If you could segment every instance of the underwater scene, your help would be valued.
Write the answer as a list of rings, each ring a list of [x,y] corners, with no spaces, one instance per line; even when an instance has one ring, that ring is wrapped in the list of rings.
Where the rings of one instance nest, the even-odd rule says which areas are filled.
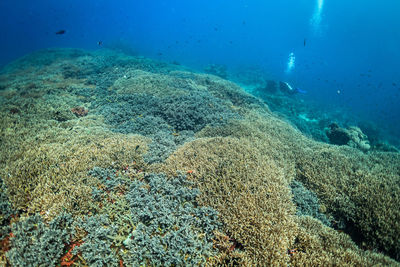
[[[43,0],[39,1],[0,1],[0,211],[0,266],[387,266],[400,266],[400,15],[399,1],[287,0],[277,1],[243,0],[185,1],[181,0],[129,1],[59,1]]]

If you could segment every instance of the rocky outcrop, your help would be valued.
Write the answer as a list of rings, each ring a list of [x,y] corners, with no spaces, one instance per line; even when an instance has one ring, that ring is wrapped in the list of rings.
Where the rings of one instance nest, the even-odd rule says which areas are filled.
[[[361,129],[355,126],[351,126],[346,129],[341,127],[336,123],[331,123],[326,131],[325,131],[330,143],[337,145],[347,145],[361,150],[365,152],[371,148],[368,138],[361,130]]]

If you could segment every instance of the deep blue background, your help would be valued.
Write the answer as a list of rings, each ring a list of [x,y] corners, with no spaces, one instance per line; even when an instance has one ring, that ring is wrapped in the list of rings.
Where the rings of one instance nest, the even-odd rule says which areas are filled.
[[[61,1],[47,0],[40,1],[2,0],[0,4],[0,66],[29,52],[48,47],[74,47],[99,50],[98,41],[102,41],[104,45],[120,42],[131,45],[140,54],[169,61],[174,60],[199,69],[210,63],[226,64],[231,69],[256,65],[264,69],[271,77],[287,81],[307,91],[306,97],[325,105],[344,106],[366,118],[375,120],[383,127],[391,130],[400,137],[400,0],[324,0],[319,28],[316,32],[310,23],[316,8],[317,0],[281,0],[277,1],[257,0],[168,0],[163,1],[137,0],[106,1],[80,0]],[[290,74],[284,73],[290,51],[296,55],[296,66]],[[63,36],[54,33],[61,29],[68,31]]]

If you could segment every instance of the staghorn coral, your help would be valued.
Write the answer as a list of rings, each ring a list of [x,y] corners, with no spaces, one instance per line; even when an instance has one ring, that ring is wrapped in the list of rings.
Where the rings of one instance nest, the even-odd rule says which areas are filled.
[[[161,168],[172,175],[176,170],[194,170],[190,178],[199,188],[202,193],[199,197],[200,204],[211,206],[219,212],[224,225],[224,229],[231,239],[237,243],[236,249],[243,250],[244,256],[240,260],[240,264],[247,264],[254,265],[261,262],[268,264],[287,264],[289,257],[286,252],[293,242],[297,227],[294,220],[295,208],[291,201],[290,191],[288,187],[288,181],[272,159],[266,158],[249,140],[226,137],[227,138],[208,138],[198,139],[186,144],[169,157]]]
[[[165,99],[160,104],[160,114],[168,124],[178,131],[184,130],[197,132],[207,125],[216,125],[225,123],[229,119],[237,118],[237,116],[226,103],[206,92],[197,92],[195,93],[191,93],[187,95],[175,96]]]
[[[170,75],[154,73],[136,69],[130,69],[120,78],[116,80],[112,87],[117,93],[130,95],[133,94],[146,94],[161,98],[187,94],[191,91],[195,90],[199,90],[196,84],[191,80],[182,78],[176,75]]]
[[[277,160],[277,164],[286,171],[288,177],[293,177],[297,172],[297,178],[318,195],[321,204],[326,208],[328,214],[333,215],[337,220],[348,224],[347,232],[358,239],[362,239],[365,243],[358,243],[365,248],[373,248],[385,251],[394,258],[398,255],[399,245],[396,238],[400,231],[397,222],[400,217],[399,211],[396,207],[400,205],[399,188],[396,184],[400,167],[399,154],[381,153],[372,153],[368,155],[361,154],[354,149],[346,147],[334,147],[310,141],[300,135],[288,125],[267,115],[262,117],[258,117],[251,114],[252,118],[247,118],[241,121],[232,122],[225,127],[205,128],[200,134],[204,136],[235,136],[252,140],[253,145],[260,147],[264,153]]]
[[[250,109],[260,107],[268,111],[268,107],[262,103],[262,101],[258,99],[246,92],[240,87],[236,84],[230,81],[222,79],[218,77],[211,75],[194,73],[192,72],[175,71],[170,74],[176,76],[177,76],[191,81],[196,84],[196,88],[198,88],[198,92],[208,92],[215,97],[219,99],[227,102],[232,104],[234,108],[238,109],[245,108]]]
[[[308,216],[303,216],[298,218],[299,226],[299,231],[296,237],[296,242],[293,246],[290,261],[290,266],[398,266],[398,263],[386,256],[370,251],[365,251],[357,247],[355,243],[345,234],[334,230],[324,225],[319,221]]]
[[[331,215],[344,226],[345,231],[357,240],[363,240],[358,244],[365,248],[373,248],[384,252],[397,259],[400,251],[400,244],[397,237],[400,233],[400,226],[397,222],[400,217],[398,206],[400,206],[400,188],[398,183],[400,170],[400,157],[398,153],[381,153],[376,152],[365,155],[357,149],[346,146],[335,146],[314,142],[306,138],[288,124],[268,114],[259,115],[252,113],[243,120],[233,121],[225,126],[204,129],[197,136],[233,136],[248,139],[270,157],[276,159],[276,164],[285,171],[287,177],[294,177],[308,188],[315,192],[321,203],[326,209],[327,214]]]
[[[107,216],[112,224],[116,228],[116,232],[111,236],[114,247],[117,247],[121,249],[117,253],[124,255],[127,251],[127,249],[123,247],[123,243],[128,237],[135,227],[135,226],[132,220],[132,215],[130,211],[129,204],[124,195],[121,191],[117,192],[112,191],[106,194],[107,193],[102,192],[101,196],[97,203],[98,203],[98,207],[96,207],[97,214]]]
[[[118,175],[117,176],[118,171],[114,169],[110,169],[98,167],[97,166],[92,169],[87,173],[91,176],[98,178],[103,185],[105,185],[105,189],[108,191],[115,190],[113,189],[124,187],[128,182]]]
[[[93,53],[77,50],[46,50],[24,58],[2,70],[0,78],[0,175],[7,186],[10,203],[20,213],[40,211],[44,220],[49,221],[57,216],[64,207],[76,217],[88,212],[104,214],[118,227],[118,232],[110,239],[119,248],[136,226],[126,210],[129,204],[123,196],[124,185],[108,186],[98,177],[88,175],[87,171],[96,166],[104,168],[120,169],[122,164],[132,164],[136,160],[139,169],[147,166],[143,161],[144,154],[150,164],[168,158],[164,164],[152,164],[149,168],[156,172],[165,172],[174,177],[177,169],[187,171],[189,178],[201,191],[198,202],[218,210],[224,225],[212,244],[219,248],[219,254],[209,258],[211,264],[256,264],[329,265],[397,265],[380,254],[363,252],[348,240],[350,234],[360,248],[381,251],[395,258],[399,257],[399,186],[400,160],[397,153],[363,153],[348,146],[339,147],[315,142],[306,138],[288,123],[270,112],[262,102],[246,93],[235,84],[211,75],[197,74],[163,63],[104,50]],[[343,223],[345,233],[340,234],[306,217],[297,217],[289,186],[294,179],[301,181],[306,189],[315,192],[326,214],[334,218],[333,227],[338,228],[337,221]],[[164,115],[178,111],[189,115],[194,105],[193,99],[200,99],[204,96],[211,103],[224,104],[223,113],[236,114],[219,124],[210,119],[197,128],[195,115],[180,121],[178,117]],[[170,104],[165,114],[158,109],[146,113],[152,98]],[[101,111],[106,107],[119,107],[115,101],[125,103],[127,110],[121,109],[114,118]],[[68,109],[80,106],[88,107],[91,113],[78,119]],[[194,127],[196,132],[174,131],[171,126],[183,128]],[[364,137],[354,128],[354,137],[362,141]],[[138,93],[148,95],[142,99],[134,95]],[[138,236],[148,240],[143,230]],[[132,132],[149,137],[130,136]],[[128,177],[127,181],[144,177]],[[342,241],[345,251],[338,246]],[[328,124],[322,123],[318,127],[323,128]],[[111,124],[109,118],[119,122]]]
[[[135,133],[144,135],[153,139],[153,141],[149,146],[149,153],[145,158],[148,163],[159,162],[163,160],[181,144],[190,139],[194,132],[199,131],[207,125],[214,125],[223,124],[230,120],[239,116],[226,102],[221,100],[206,92],[199,92],[189,92],[184,95],[178,95],[159,97],[143,93],[139,93],[117,95],[113,95],[109,98],[96,101],[97,109],[94,111],[104,116],[113,131],[123,133]]]
[[[79,132],[73,135],[68,131],[59,131],[58,142],[48,144],[44,143],[38,146],[28,149],[22,153],[23,157],[17,159],[13,162],[8,164],[3,171],[9,174],[5,181],[9,189],[13,205],[20,209],[27,209],[31,212],[45,212],[48,218],[55,216],[60,210],[65,209],[74,214],[85,213],[88,209],[92,182],[86,175],[87,170],[96,166],[108,166],[112,164],[119,166],[126,165],[134,161],[138,163],[143,162],[140,155],[147,149],[144,139],[137,136],[124,136],[117,134],[93,133],[89,135]]]
[[[208,124],[220,124],[225,122],[229,119],[237,117],[235,113],[226,103],[206,92],[191,92],[186,95],[180,95],[160,98],[147,94],[142,94],[117,95],[109,99],[104,100],[100,100],[95,104],[99,106],[96,112],[106,117],[106,122],[114,127],[115,131],[126,133],[135,133],[139,131],[150,131],[142,129],[144,125],[141,122],[140,127],[136,126],[135,119],[143,117],[145,118],[149,116],[158,120],[161,125],[166,124],[178,131],[186,130],[195,131],[199,131]]]
[[[133,222],[129,204],[125,196],[133,179],[141,179],[143,175],[142,170],[138,170],[139,166],[135,164],[132,166],[126,166],[121,170],[116,170],[108,168],[104,168],[96,167],[89,171],[89,174],[94,178],[98,179],[99,183],[96,187],[92,187],[93,209],[97,215],[102,215],[103,221],[106,220],[108,225],[112,225],[113,229],[112,235],[108,235],[109,240],[106,242],[112,242],[112,246],[120,258],[125,257],[128,250],[124,247],[123,243],[128,237],[135,227]],[[90,247],[86,247],[86,251],[90,252]]]
[[[400,216],[400,212],[398,208],[400,204],[400,188],[399,184],[400,158],[398,154],[382,153],[372,153],[367,156],[356,150],[338,147],[326,146],[322,147],[316,147],[308,153],[304,153],[298,160],[298,179],[314,191],[327,208],[327,211],[346,224],[344,229],[357,240],[363,240],[360,245],[364,248],[374,248],[385,252],[394,257],[400,253],[400,242],[398,238],[400,231],[400,227],[398,223]]]

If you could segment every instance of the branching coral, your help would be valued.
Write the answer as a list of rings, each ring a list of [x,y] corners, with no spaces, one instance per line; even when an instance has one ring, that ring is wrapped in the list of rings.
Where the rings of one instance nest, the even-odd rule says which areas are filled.
[[[398,263],[386,256],[370,251],[365,251],[357,247],[355,243],[346,235],[323,225],[322,223],[313,218],[307,216],[299,217],[299,232],[296,238],[296,243],[292,246],[295,252],[291,254],[290,261],[291,266],[371,266],[375,265],[382,266],[398,266]]]
[[[208,258],[216,253],[212,247],[212,240],[215,231],[220,225],[216,211],[211,208],[199,206],[195,199],[200,192],[196,189],[191,189],[192,184],[182,175],[169,179],[161,174],[150,174],[144,177],[144,181],[133,181],[126,197],[129,202],[133,221],[136,227],[124,243],[130,251],[130,257],[125,261],[135,265],[170,266],[194,265],[205,264]]]
[[[351,136],[345,141],[349,146],[336,146],[314,142],[270,111],[261,101],[246,93],[237,85],[212,75],[194,73],[165,63],[103,50],[92,53],[78,50],[56,50],[38,52],[6,67],[0,77],[0,175],[8,190],[2,187],[0,198],[3,209],[0,223],[10,237],[8,223],[13,225],[8,261],[15,265],[36,265],[72,264],[77,257],[82,264],[117,265],[122,258],[125,264],[170,265],[196,264],[267,265],[394,265],[398,264],[380,254],[363,251],[359,248],[382,251],[393,257],[399,257],[400,190],[399,186],[400,158],[397,153],[363,153],[358,150],[369,150],[366,138],[357,128],[346,129]],[[325,220],[318,212],[317,196],[320,210],[327,214],[336,230],[340,221],[344,232],[340,233],[309,217],[296,215],[295,203],[303,212]],[[75,220],[83,215],[92,214],[75,224],[77,232],[71,241],[69,219],[60,219],[65,209]],[[87,116],[77,117],[71,112],[70,107],[86,107],[91,110]],[[22,219],[9,217],[15,211],[24,218],[33,213],[41,214]],[[179,172],[187,173],[188,182]],[[44,255],[39,259],[33,259],[33,255]],[[350,241],[349,236],[353,237],[357,245]],[[0,263],[6,262],[3,254]]]
[[[286,264],[289,258],[286,252],[293,242],[297,229],[294,219],[294,206],[291,202],[291,198],[288,183],[282,172],[273,161],[263,157],[261,152],[247,140],[232,138],[206,138],[196,140],[185,145],[170,157],[161,168],[172,174],[176,170],[195,170],[190,177],[199,187],[201,191],[200,200],[204,205],[209,205],[218,211],[225,226],[225,230],[233,240],[238,243],[238,250],[243,249],[244,256],[241,260],[241,264],[256,264],[260,262],[267,264]]]
[[[45,211],[50,218],[56,216],[63,208],[74,214],[85,214],[88,209],[88,203],[90,202],[91,180],[87,178],[87,170],[96,166],[109,166],[113,164],[117,166],[124,166],[134,161],[138,163],[143,162],[141,155],[147,147],[144,139],[137,136],[125,136],[112,134],[107,137],[101,134],[97,135],[73,134],[67,135],[67,131],[59,131],[60,135],[58,138],[60,143],[44,144],[26,150],[23,157],[9,164],[3,171],[9,174],[6,183],[8,185],[13,204],[19,208],[26,209],[29,202],[29,211],[34,212]],[[69,140],[61,140],[68,137]]]
[[[43,221],[39,215],[31,216],[12,225],[12,230],[13,236],[11,239],[11,250],[6,254],[9,261],[13,266],[55,266],[59,261],[64,249],[65,243],[68,243],[73,232],[72,225],[72,217],[67,214],[61,214],[53,220],[47,226]]]

